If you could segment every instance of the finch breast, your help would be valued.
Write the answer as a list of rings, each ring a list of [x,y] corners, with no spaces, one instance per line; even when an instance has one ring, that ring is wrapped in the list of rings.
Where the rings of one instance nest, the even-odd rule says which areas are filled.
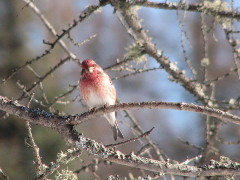
[[[79,84],[81,93],[84,100],[89,107],[95,107],[105,105],[105,104],[110,105],[114,105],[116,100],[116,91],[114,87],[111,82],[111,80],[108,75],[107,76],[104,72],[103,75],[97,77],[92,79],[90,78],[81,79]]]

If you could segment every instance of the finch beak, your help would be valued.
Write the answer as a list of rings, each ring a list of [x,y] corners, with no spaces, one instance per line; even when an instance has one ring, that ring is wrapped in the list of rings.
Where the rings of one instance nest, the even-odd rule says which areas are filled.
[[[94,67],[89,67],[88,70],[89,73],[93,73]]]
[[[94,69],[94,67],[89,67],[87,68],[82,70],[82,72],[87,73],[93,73]]]

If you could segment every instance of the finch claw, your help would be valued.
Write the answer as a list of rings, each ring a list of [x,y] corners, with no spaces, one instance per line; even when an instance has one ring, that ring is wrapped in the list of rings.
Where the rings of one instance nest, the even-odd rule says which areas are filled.
[[[109,104],[104,104],[103,107],[105,108],[109,106]]]
[[[89,111],[91,111],[91,112],[96,110],[96,107],[91,108]]]

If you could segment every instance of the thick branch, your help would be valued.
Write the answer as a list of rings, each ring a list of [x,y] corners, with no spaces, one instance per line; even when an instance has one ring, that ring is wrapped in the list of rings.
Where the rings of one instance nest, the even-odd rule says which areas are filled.
[[[235,124],[240,125],[240,117],[224,111],[218,109],[212,108],[191,104],[183,103],[161,102],[150,102],[128,103],[122,103],[110,106],[105,106],[98,108],[91,109],[91,110],[80,115],[76,115],[60,116],[38,109],[29,108],[20,105],[16,102],[12,101],[5,97],[0,96],[0,109],[10,114],[17,116],[34,123],[43,125],[47,127],[52,127],[53,129],[57,125],[63,125],[67,124],[76,125],[84,122],[97,116],[103,115],[103,114],[119,110],[140,109],[146,108],[151,109],[165,109],[182,110],[194,112],[210,116],[215,117],[225,122],[229,122]]]
[[[230,168],[224,167],[226,166],[221,166],[221,168],[215,167],[210,166],[210,167],[206,166],[205,168],[201,168],[194,166],[185,165],[184,163],[171,163],[167,161],[160,161],[142,157],[134,154],[133,152],[129,154],[124,154],[119,151],[115,151],[106,147],[102,144],[87,138],[80,136],[79,141],[75,141],[75,146],[86,151],[91,154],[96,155],[101,158],[118,164],[125,165],[131,167],[138,168],[150,171],[164,174],[186,176],[191,176],[195,177],[204,176],[215,176],[240,175],[239,166],[235,162],[228,162],[231,164]]]
[[[217,10],[219,11],[208,9],[206,12],[206,7],[201,3],[192,4],[182,3],[167,3],[169,2],[162,3],[146,1],[137,1],[133,4],[136,5],[142,6],[146,7],[162,9],[175,10],[192,11],[203,13],[201,12],[208,14],[217,15],[221,17],[228,18],[234,18],[239,20],[240,18],[240,14],[239,12],[229,11],[225,11]]]
[[[88,112],[84,113],[79,116],[71,117],[69,117],[68,121],[69,123],[74,125],[79,124],[86,121],[87,120],[100,115],[118,110],[143,109],[141,108],[156,109],[167,109],[182,110],[194,112],[210,116],[215,117],[222,120],[222,121],[229,122],[235,124],[240,125],[240,117],[234,115],[230,113],[225,112],[221,110],[202,106],[192,104],[182,103],[162,102],[140,102],[138,103],[123,103],[106,107],[106,106],[95,109],[93,109]]]
[[[206,104],[208,104],[208,98],[205,94],[204,89],[205,89],[204,85],[196,82],[194,82],[190,79],[186,77],[186,76],[183,72],[179,70],[175,63],[171,62],[169,59],[169,57],[163,56],[162,52],[157,49],[155,45],[155,44],[152,43],[151,39],[143,28],[140,22],[141,22],[136,12],[132,9],[131,4],[126,3],[123,1],[111,0],[111,2],[114,7],[117,11],[119,18],[126,29],[133,39],[137,42],[143,46],[146,53],[147,54],[155,59],[161,66],[164,69],[171,75],[171,78],[182,86],[188,91],[194,95],[198,97],[198,99],[199,99]]]

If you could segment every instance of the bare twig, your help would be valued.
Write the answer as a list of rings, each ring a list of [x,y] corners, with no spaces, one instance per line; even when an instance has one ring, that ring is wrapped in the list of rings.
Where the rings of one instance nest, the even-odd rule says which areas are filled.
[[[94,159],[93,158],[92,163],[90,163],[81,167],[80,169],[74,171],[74,173],[79,174],[83,171],[89,170],[93,172],[95,172],[97,169],[98,165],[104,162],[103,160],[99,159]]]
[[[146,139],[152,148],[154,152],[157,156],[159,160],[164,160],[166,159],[166,155],[165,155],[163,150],[158,147],[157,146],[149,136],[146,136]],[[128,110],[124,110],[124,111],[126,115],[130,120],[133,124],[133,127],[132,128],[137,132],[139,133],[137,134],[143,134],[144,132],[142,128],[137,121],[130,113]]]
[[[66,58],[60,60],[58,64],[57,64],[46,73],[41,77],[40,77],[38,81],[34,83],[33,84],[31,87],[26,90],[26,92],[23,92],[22,95],[17,99],[19,100],[23,99],[27,91],[27,93],[29,93],[31,91],[38,85],[42,82],[50,75],[55,71],[62,65],[67,61],[70,60],[70,57],[66,57]]]
[[[16,83],[19,88],[23,91],[23,94],[24,92],[26,96],[30,99],[44,107],[46,106],[43,102],[38,100],[32,96],[32,93],[26,91],[26,87],[24,85],[20,84],[19,80],[17,83]]]
[[[53,27],[47,20],[35,5],[31,2],[27,0],[22,0],[28,3],[30,2],[29,6],[32,8],[33,8],[34,12],[38,14],[41,19],[44,23],[44,24],[49,30],[56,38],[53,42],[45,42],[46,45],[47,43],[50,47],[46,50],[40,55],[26,62],[22,65],[12,70],[12,72],[7,76],[3,79],[1,80],[0,84],[4,83],[11,78],[19,71],[28,65],[32,64],[32,63],[37,61],[41,59],[45,56],[49,54],[60,40],[67,34],[75,27],[81,22],[84,20],[94,12],[104,5],[106,5],[106,3],[101,3],[98,5],[93,5],[89,6],[84,10],[80,13],[78,20],[74,20],[72,24],[68,26],[70,27],[69,28],[65,30],[62,30],[62,34],[58,35]],[[60,44],[73,60],[77,60],[76,56],[68,50],[68,48],[62,43],[60,43]]]
[[[180,141],[184,144],[199,151],[202,151],[204,149],[200,147],[191,143],[188,141],[181,139],[183,138],[178,138],[179,140]]]
[[[190,159],[188,159],[181,163],[182,164],[189,164],[191,162],[200,161],[198,160],[202,158],[202,155],[199,155]]]
[[[0,176],[7,180],[9,180],[9,177],[3,172],[1,168],[0,169]]]
[[[58,101],[66,96],[70,94],[75,90],[77,89],[78,85],[74,85],[70,87],[72,88],[67,91],[55,97],[52,101],[52,102],[49,103],[47,107],[49,108],[53,105]]]
[[[40,175],[42,170],[43,170],[43,164],[41,160],[41,157],[39,151],[40,150],[38,146],[36,144],[32,134],[32,131],[30,123],[27,120],[26,123],[26,127],[28,131],[28,139],[30,142],[29,144],[25,139],[25,142],[30,149],[31,147],[31,149],[33,152],[35,159],[34,164],[35,162],[36,170],[36,174],[39,175]],[[31,96],[27,105],[28,109],[29,107],[31,102],[34,96],[34,94],[31,95],[33,96]]]
[[[136,155],[141,155],[145,153],[145,152],[150,150],[151,146],[150,144],[147,144],[142,147],[141,148],[141,149],[137,151]]]
[[[208,81],[203,84],[207,84],[205,85],[210,86],[211,84],[216,82],[220,80],[223,80],[227,77],[237,72],[238,70],[238,68],[232,68],[229,70],[230,71],[214,79]]]
[[[154,68],[144,69],[139,69],[135,70],[135,72],[127,74],[124,74],[124,75],[112,78],[112,80],[117,80],[131,76],[138,75],[136,74],[141,74],[147,72],[158,70],[163,68],[159,67],[158,68]]]
[[[182,51],[184,59],[190,70],[195,80],[196,78],[196,71],[192,64],[192,62],[190,61],[188,56],[187,55],[186,45],[184,40],[186,39],[188,43],[190,43],[190,39],[188,38],[187,33],[184,28],[184,22],[185,21],[181,20],[180,13],[177,9],[176,14],[177,12],[177,17],[179,25],[179,27],[181,31],[181,41],[180,39]]]
[[[32,149],[35,159],[34,164],[36,167],[36,173],[38,176],[41,172],[43,167],[43,162],[42,164],[41,157],[39,151],[40,150],[38,146],[36,144],[34,138],[33,140],[32,130],[29,122],[27,120],[26,125],[28,132],[28,138],[30,141],[30,143],[28,143],[26,142],[29,148],[30,147]]]
[[[152,128],[148,131],[144,133],[137,137],[133,138],[130,139],[125,141],[113,144],[104,145],[107,147],[113,147],[126,144],[132,142],[133,142],[139,139],[149,135],[152,131],[154,128],[155,127]]]
[[[218,141],[223,144],[228,144],[229,145],[230,144],[235,145],[239,145],[240,144],[240,140],[232,141],[227,141],[222,138],[218,137],[217,136],[217,141]]]
[[[80,43],[76,42],[75,41],[70,35],[70,33],[68,33],[68,36],[67,36],[69,40],[74,44],[72,45],[79,47],[90,41],[96,37],[96,34],[93,35],[87,38],[87,39]]]
[[[80,149],[74,148],[72,149],[68,149],[67,152],[63,153],[64,152],[59,153],[57,158],[56,162],[51,162],[47,167],[46,165],[45,169],[42,174],[38,175],[34,180],[41,180],[50,175],[54,172],[59,168],[61,167],[59,166],[66,164],[71,161],[78,157],[81,154],[82,150]]]

